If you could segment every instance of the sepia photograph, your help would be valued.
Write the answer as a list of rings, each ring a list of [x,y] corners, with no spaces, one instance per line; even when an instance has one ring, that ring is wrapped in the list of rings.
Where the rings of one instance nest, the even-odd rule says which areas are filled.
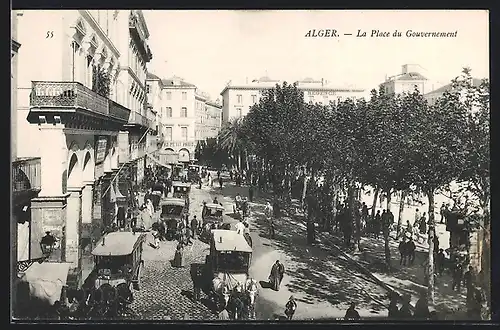
[[[65,322],[138,321],[287,322],[302,321],[361,322],[463,321],[491,321],[490,133],[489,12],[485,10],[141,10],[134,9],[12,10],[11,15],[11,322]]]

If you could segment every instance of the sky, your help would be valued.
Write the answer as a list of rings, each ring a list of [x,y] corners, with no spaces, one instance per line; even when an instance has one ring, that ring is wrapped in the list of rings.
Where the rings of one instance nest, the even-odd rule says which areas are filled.
[[[461,72],[462,67],[471,67],[473,77],[482,78],[489,77],[489,41],[488,10],[444,10],[440,11],[420,10],[395,11],[369,10],[364,11],[328,10],[305,11],[249,10],[226,11],[218,10],[152,10],[144,12],[150,33],[149,44],[154,57],[147,70],[165,79],[174,75],[181,77],[217,99],[228,81],[243,82],[265,76],[278,80],[295,81],[308,77],[328,80],[330,84],[340,87],[353,86],[370,90],[377,87],[388,76],[400,74],[402,64],[418,64],[424,68],[423,74],[439,87],[447,83]],[[406,37],[407,30],[422,32],[457,32],[456,37],[438,38]],[[337,30],[339,37],[305,37],[309,30]],[[371,37],[373,29],[389,33],[389,37]],[[368,32],[366,37],[356,37],[359,30]],[[396,29],[403,34],[400,38],[391,36]]]

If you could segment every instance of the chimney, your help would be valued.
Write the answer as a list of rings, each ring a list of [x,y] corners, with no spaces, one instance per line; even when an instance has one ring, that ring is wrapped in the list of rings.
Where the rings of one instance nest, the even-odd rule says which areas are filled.
[[[321,84],[323,88],[324,85],[324,78],[321,78]]]

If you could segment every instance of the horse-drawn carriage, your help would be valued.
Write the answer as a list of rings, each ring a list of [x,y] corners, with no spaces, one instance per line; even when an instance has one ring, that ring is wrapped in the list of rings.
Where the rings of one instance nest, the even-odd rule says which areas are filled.
[[[177,181],[176,181],[174,182],[173,183],[173,197],[176,198],[182,198],[186,200],[186,204],[188,209],[189,209],[189,194],[191,189],[191,185],[189,183],[185,183]]]
[[[162,184],[159,182],[157,182],[153,185],[151,195],[153,207],[154,207],[155,211],[159,209],[159,204],[164,192],[164,188]]]
[[[87,281],[91,286],[84,304],[88,307],[88,313],[98,316],[118,316],[126,312],[127,306],[133,302],[133,294],[131,288],[132,287],[136,290],[140,290],[140,280],[141,272],[144,263],[142,257],[143,244],[145,240],[145,234],[141,233],[127,232],[113,232],[105,235],[98,243],[92,252],[95,264],[94,268]]]
[[[201,166],[192,164],[188,166],[188,181],[194,183],[198,182],[198,180],[201,176]]]
[[[211,237],[211,229],[218,229],[223,223],[223,214],[224,208],[222,205],[210,203],[211,204],[204,204],[202,211],[202,219],[203,223],[202,227],[201,238],[205,240],[205,241],[209,241]]]
[[[205,266],[209,275],[211,275],[212,281],[210,287],[211,296],[214,302],[218,306],[227,308],[231,313],[234,319],[239,319],[246,315],[251,318],[255,318],[255,298],[257,294],[257,282],[249,277],[249,271],[252,255],[252,249],[245,238],[241,235],[234,231],[228,230],[211,230],[210,254],[206,258]]]
[[[185,178],[183,178],[184,174],[184,168],[183,166],[178,164],[174,164],[173,166],[172,164],[172,175],[171,177],[173,181],[181,181]]]
[[[185,200],[181,198],[164,198],[161,202],[161,211],[160,218],[164,225],[165,230],[164,237],[167,240],[173,240],[177,238],[179,234],[180,224],[182,221],[186,221],[188,214]]]

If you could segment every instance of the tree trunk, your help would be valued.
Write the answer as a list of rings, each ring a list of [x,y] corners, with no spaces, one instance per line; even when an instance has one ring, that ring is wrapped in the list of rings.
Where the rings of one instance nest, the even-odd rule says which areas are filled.
[[[391,257],[389,241],[390,228],[389,224],[387,224],[383,221],[382,225],[383,229],[384,243],[384,250],[386,266],[388,271],[390,272],[392,268],[391,265]],[[387,196],[387,210],[390,210],[391,198],[391,194],[390,190],[386,192]]]
[[[378,198],[380,191],[380,189],[379,188],[375,188],[373,201],[372,206],[372,210],[371,219],[373,220],[375,217],[376,211],[376,207]]]
[[[399,207],[399,211],[397,227],[397,237],[399,237],[401,230],[403,218],[403,214],[405,201],[407,195],[407,191],[401,191],[401,197]]]
[[[308,180],[306,172],[304,170],[303,187],[303,188],[301,200],[301,207],[304,208],[305,198],[306,198],[307,188]]]
[[[239,150],[237,153],[238,157],[237,155],[238,159],[237,159],[238,161],[238,171],[241,172],[242,168],[242,164],[241,153]]]
[[[387,210],[390,211],[391,209],[391,193],[390,189],[387,193]]]
[[[428,243],[429,247],[428,256],[428,293],[429,301],[433,306],[434,302],[434,242],[435,231],[434,228],[435,224],[434,217],[434,189],[429,189],[427,193],[429,204],[428,210],[429,218]]]
[[[348,191],[348,196],[349,218],[349,224],[352,229],[353,223],[354,221],[355,223],[355,229],[356,230],[350,231],[354,233],[354,240],[355,251],[359,251],[359,243],[360,239],[358,227],[358,219],[355,214],[355,190],[354,183],[352,180],[349,182]]]

